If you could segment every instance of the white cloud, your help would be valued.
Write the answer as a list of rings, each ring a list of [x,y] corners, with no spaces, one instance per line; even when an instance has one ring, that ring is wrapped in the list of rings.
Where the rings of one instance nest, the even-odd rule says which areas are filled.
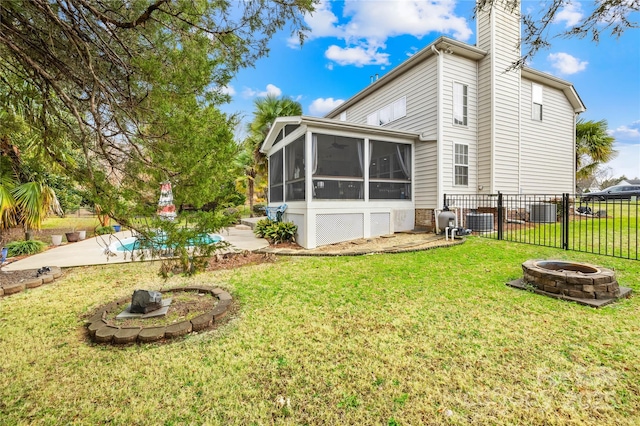
[[[310,31],[306,33],[307,37],[307,40],[325,37],[340,37],[342,30],[338,23],[338,17],[331,11],[331,2],[323,0],[316,4],[314,14],[306,14],[304,19],[306,24]],[[293,48],[300,46],[298,37],[292,37],[288,39],[288,45]]]
[[[613,136],[619,141],[640,143],[640,121],[636,121],[629,126],[624,125],[620,126],[613,130],[609,130],[608,133]]]
[[[282,94],[282,90],[276,86],[272,84],[267,84],[266,89],[266,91],[259,92],[258,96],[263,97],[267,96],[268,95],[276,96],[281,96]]]
[[[554,22],[565,22],[565,27],[572,27],[578,24],[582,21],[584,15],[583,15],[580,2],[575,1],[568,4],[557,13],[554,19]]]
[[[569,75],[577,73],[585,70],[588,63],[587,61],[581,61],[577,58],[569,54],[562,52],[558,53],[553,53],[548,55],[547,59],[551,64],[552,67],[561,74]]]
[[[607,132],[616,138],[614,148],[619,154],[611,161],[605,165],[612,169],[612,175],[616,177],[624,175],[628,178],[640,178],[640,120],[634,122],[629,125],[623,125]]]
[[[241,95],[245,98],[260,97],[265,97],[269,95],[276,96],[276,97],[281,96],[282,90],[276,86],[272,84],[267,84],[266,90],[260,91],[246,87],[245,87]]]
[[[457,39],[465,41],[469,39],[472,33],[465,18],[456,16],[455,11],[456,2],[452,0],[402,0],[390,1],[377,1],[374,6],[368,1],[345,1],[343,15],[352,19],[343,27],[347,37],[373,39],[383,43],[388,37],[403,35],[412,35],[419,38],[431,32],[450,34]]]
[[[613,148],[619,153],[615,158],[606,164],[606,166],[612,168],[612,176],[619,177],[624,175],[628,178],[634,179],[635,178],[640,178],[640,143],[632,144],[624,144],[616,143]]]
[[[228,86],[224,86],[220,87],[220,92],[227,95],[232,96],[236,94],[236,92],[233,86],[231,85],[226,85]]]
[[[377,47],[370,47],[365,48],[361,46],[341,48],[335,45],[331,45],[324,54],[329,59],[340,65],[354,65],[358,67],[361,67],[365,65],[389,65],[389,54],[377,52]]]
[[[337,57],[339,65],[376,65],[388,63],[388,55],[378,52],[379,49],[384,49],[386,40],[390,37],[408,35],[420,38],[432,32],[451,34],[454,38],[465,41],[473,34],[466,19],[455,15],[455,0],[386,0],[374,2],[368,1],[346,0],[343,4],[342,19],[337,18],[332,9],[332,5],[339,3],[323,0],[317,5],[314,13],[305,16],[305,21],[310,30],[307,35],[309,40],[325,37],[337,38],[345,41],[345,47],[331,46],[325,54],[328,58]],[[289,39],[289,46],[298,45],[297,40]]]
[[[343,99],[323,98],[319,98],[314,100],[311,104],[309,108],[310,113],[315,116],[323,116],[332,110],[340,105],[345,102]]]

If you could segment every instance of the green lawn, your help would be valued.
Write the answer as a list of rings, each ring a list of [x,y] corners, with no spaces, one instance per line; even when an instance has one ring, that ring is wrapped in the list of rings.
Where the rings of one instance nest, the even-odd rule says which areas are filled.
[[[640,262],[471,237],[464,245],[415,253],[329,258],[279,258],[277,262],[200,275],[193,278],[173,277],[166,285],[204,284],[225,286],[241,304],[239,314],[220,330],[198,334],[167,345],[116,348],[90,345],[83,338],[83,316],[99,305],[130,294],[136,288],[159,288],[163,283],[156,275],[158,267],[147,264],[110,265],[74,269],[56,283],[0,299],[0,424],[112,423],[117,424],[353,424],[364,425],[470,424],[511,425],[515,424],[632,425],[640,424],[640,305],[637,297],[597,310],[506,287],[504,283],[521,276],[521,262],[533,258],[554,258],[584,261],[615,269],[621,284],[640,292]]]
[[[74,229],[90,229],[101,225],[100,224],[96,216],[86,217],[80,217],[68,216],[63,218],[57,217],[49,217],[44,220],[42,224],[42,229],[63,229],[69,232]]]

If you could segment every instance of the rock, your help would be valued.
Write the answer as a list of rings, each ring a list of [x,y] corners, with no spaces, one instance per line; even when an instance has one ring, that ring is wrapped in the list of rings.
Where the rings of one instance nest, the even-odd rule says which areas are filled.
[[[162,295],[159,291],[139,290],[135,290],[132,297],[131,302],[130,313],[141,313],[145,314],[152,311],[162,308]]]

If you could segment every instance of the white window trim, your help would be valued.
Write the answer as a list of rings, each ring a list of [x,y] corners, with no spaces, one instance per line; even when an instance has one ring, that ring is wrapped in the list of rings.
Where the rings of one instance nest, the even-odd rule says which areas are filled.
[[[468,85],[457,81],[453,81],[452,86],[452,121],[453,125],[463,127],[468,127],[468,109],[469,89]],[[460,106],[462,118],[463,123],[456,123],[456,107],[457,103],[456,98],[456,89],[457,85],[461,87],[462,91],[460,94],[462,102]],[[464,94],[464,88],[466,88],[466,97]],[[465,107],[466,109],[466,115],[465,112]]]
[[[406,95],[392,102],[367,115],[367,124],[377,126],[385,126],[406,116]],[[390,118],[388,122],[382,123],[381,120],[381,111],[388,109]]]
[[[469,187],[469,157],[470,159],[469,150],[469,144],[465,143],[454,143],[453,148],[453,156],[452,160],[453,164],[452,175],[452,182],[454,187]],[[456,184],[456,166],[466,167],[467,171],[467,184]],[[467,146],[467,155],[466,153],[467,163],[465,164],[460,163],[459,165],[456,161],[456,146]]]
[[[532,110],[531,111],[531,119],[535,121],[543,121],[544,113],[543,91],[543,86],[532,82],[531,95],[532,100],[531,105]],[[536,105],[540,105],[540,115],[536,114]]]

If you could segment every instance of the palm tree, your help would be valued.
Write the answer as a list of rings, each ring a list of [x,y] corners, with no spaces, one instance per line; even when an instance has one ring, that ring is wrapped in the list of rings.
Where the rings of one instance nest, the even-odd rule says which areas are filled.
[[[615,157],[617,153],[613,148],[615,138],[607,134],[607,120],[594,121],[592,120],[586,121],[579,119],[576,124],[576,179],[587,179],[592,176],[600,165],[609,161]]]
[[[266,156],[260,152],[260,148],[272,125],[276,118],[281,117],[302,115],[302,108],[301,104],[287,97],[279,97],[272,95],[265,96],[267,97],[257,98],[254,102],[255,110],[253,114],[253,120],[248,126],[249,135],[244,142],[245,153],[243,158],[244,162],[244,167],[248,190],[250,213],[253,217],[254,184],[258,176],[267,176],[267,165]]]
[[[43,221],[49,213],[62,214],[62,210],[58,199],[53,188],[42,182],[27,178],[20,159],[20,153],[16,146],[9,143],[9,139],[4,134],[0,148],[0,229],[4,230],[17,225],[23,226],[25,233],[25,239],[29,239],[31,229],[39,230]]]

